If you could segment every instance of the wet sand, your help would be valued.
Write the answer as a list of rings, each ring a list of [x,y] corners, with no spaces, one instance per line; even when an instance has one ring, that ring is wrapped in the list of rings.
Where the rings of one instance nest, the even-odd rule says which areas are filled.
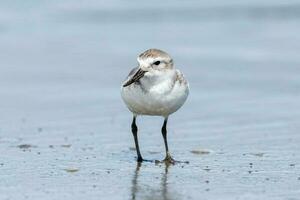
[[[213,1],[209,3],[194,2],[193,6],[177,2],[173,5],[168,2],[158,4],[114,1],[105,4],[94,1],[79,4],[72,1],[59,1],[34,3],[30,1],[26,4],[20,3],[0,3],[0,96],[1,100],[0,135],[0,199],[177,199],[299,199],[300,195],[300,111],[300,60],[299,56],[300,48],[300,7],[296,1],[288,1],[283,4],[279,1],[223,2]],[[173,166],[151,163],[136,164],[133,139],[130,130],[131,116],[120,98],[120,84],[131,68],[137,66],[136,57],[142,51],[152,47],[158,47],[167,51],[173,56],[176,66],[184,72],[190,83],[191,92],[188,100],[182,109],[169,118],[169,147],[175,159],[191,162]],[[160,129],[163,122],[160,117],[139,117],[138,121],[141,152],[146,159],[164,159],[164,148]]]

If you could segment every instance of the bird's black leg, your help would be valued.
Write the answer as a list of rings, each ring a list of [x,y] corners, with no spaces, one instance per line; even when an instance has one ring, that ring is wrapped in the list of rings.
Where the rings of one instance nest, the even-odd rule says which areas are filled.
[[[143,160],[142,156],[141,155],[139,147],[137,134],[138,130],[137,126],[136,125],[136,116],[133,116],[133,120],[131,126],[132,131],[134,138],[135,144],[137,155],[137,162],[142,162]]]
[[[167,138],[167,124],[168,118],[167,116],[164,120],[164,122],[161,130],[164,141],[166,153],[166,156],[164,160],[166,162],[174,163],[175,161],[171,156],[169,152]]]

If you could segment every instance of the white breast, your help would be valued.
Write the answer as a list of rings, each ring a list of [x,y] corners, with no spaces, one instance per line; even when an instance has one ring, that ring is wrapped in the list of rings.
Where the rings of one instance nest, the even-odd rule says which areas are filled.
[[[125,103],[131,112],[137,115],[152,115],[163,116],[165,117],[173,113],[179,109],[183,105],[187,98],[189,91],[188,83],[184,78],[182,74],[179,70],[175,70],[171,78],[169,75],[164,78],[160,79],[160,81],[155,83],[156,84],[151,85],[151,80],[144,79],[144,80],[140,79],[140,84],[136,83],[130,85],[126,87],[122,87],[121,92],[122,97]]]

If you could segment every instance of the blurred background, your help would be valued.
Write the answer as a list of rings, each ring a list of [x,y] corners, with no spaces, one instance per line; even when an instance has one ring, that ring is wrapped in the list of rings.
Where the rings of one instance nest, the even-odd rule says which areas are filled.
[[[130,1],[126,0],[100,1],[93,0],[85,1],[26,1],[17,0],[13,1],[0,1],[0,149],[0,199],[83,199],[198,199],[200,193],[204,199],[297,199],[300,195],[300,159],[299,155],[300,103],[300,2],[295,0],[199,1]],[[120,85],[131,69],[137,65],[136,57],[148,48],[158,48],[167,52],[173,57],[176,67],[182,71],[190,82],[190,95],[187,102],[177,113],[170,117],[169,130],[169,146],[175,158],[181,160],[189,160],[191,164],[170,167],[148,163],[137,166],[135,162],[132,136],[130,132],[131,115],[122,101],[120,95]],[[162,159],[164,155],[163,141],[160,132],[162,118],[141,117],[138,121],[142,154],[149,159]]]

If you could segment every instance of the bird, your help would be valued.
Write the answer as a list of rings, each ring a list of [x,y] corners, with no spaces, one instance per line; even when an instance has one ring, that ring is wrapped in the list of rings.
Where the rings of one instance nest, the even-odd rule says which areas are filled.
[[[173,60],[169,54],[159,49],[149,49],[137,56],[138,66],[132,69],[126,79],[121,86],[121,96],[130,112],[131,111],[133,116],[131,125],[131,129],[134,139],[137,156],[137,162],[141,162],[146,161],[141,154],[138,141],[138,129],[136,122],[137,117],[143,115],[156,116],[160,116],[164,118],[163,124],[161,130],[164,141],[165,149],[165,159],[161,162],[175,163],[176,161],[172,157],[169,151],[167,139],[167,125],[169,116],[177,111],[186,101],[189,94],[189,84],[182,72],[175,68]]]

